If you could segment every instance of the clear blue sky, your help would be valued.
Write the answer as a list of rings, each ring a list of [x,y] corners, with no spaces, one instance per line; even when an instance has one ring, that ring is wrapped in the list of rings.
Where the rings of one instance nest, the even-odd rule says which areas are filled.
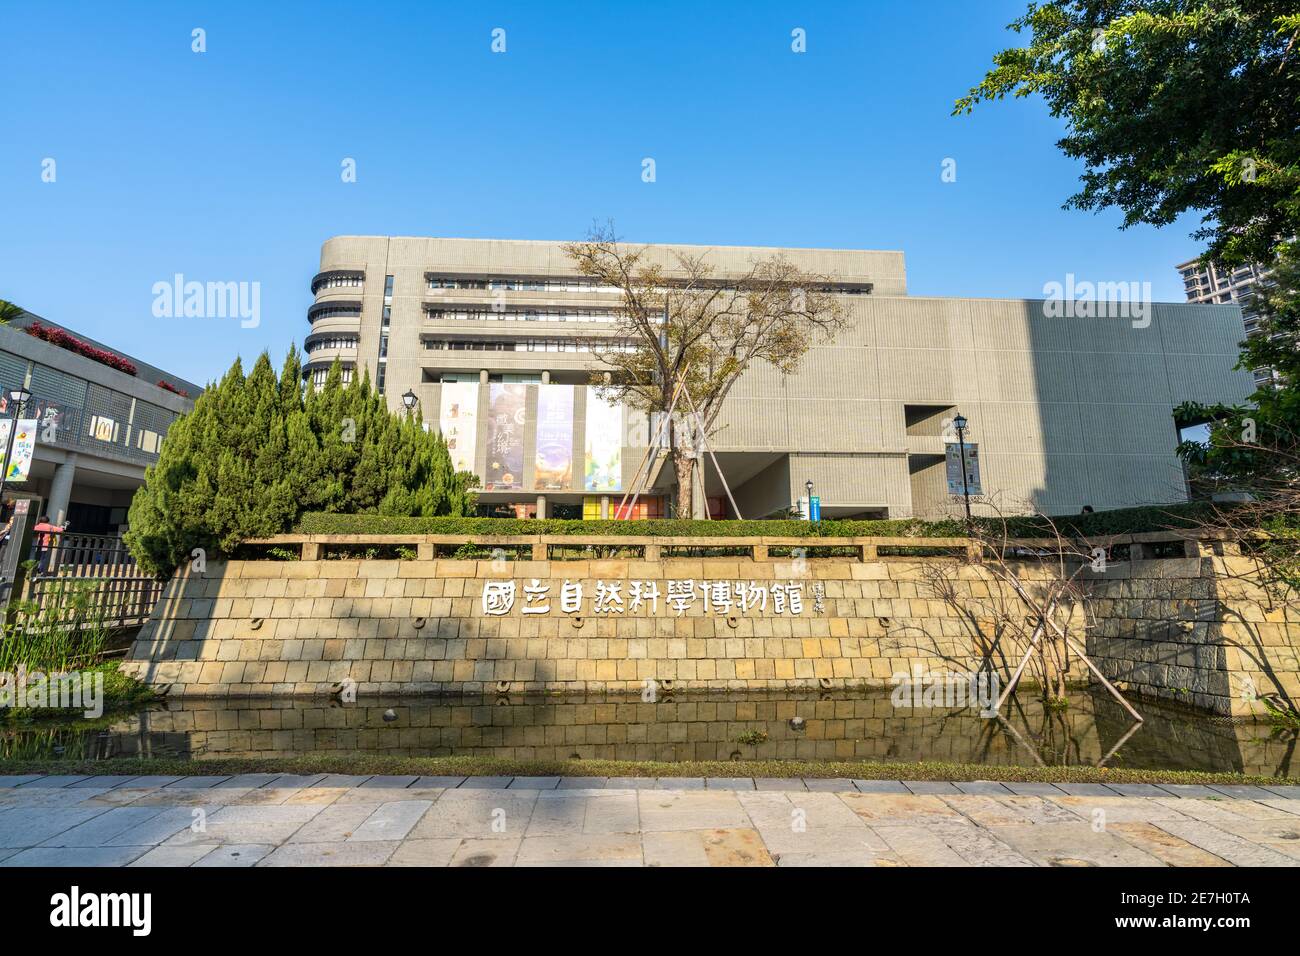
[[[902,249],[913,295],[1035,297],[1050,280],[1151,281],[1156,299],[1183,299],[1173,264],[1196,255],[1192,219],[1165,229],[1118,230],[1118,216],[1064,212],[1079,169],[1054,148],[1061,129],[1037,99],[995,103],[961,119],[949,116],[953,101],[981,78],[994,52],[1016,39],[1004,26],[1024,10],[1024,0],[843,3],[329,3],[28,3],[0,0],[0,131],[0,296],[201,384],[268,347],[276,360],[308,330],[305,315],[322,240],[336,233],[544,239],[577,239],[595,219],[615,218],[621,235],[634,241]],[[154,318],[151,287],[178,272],[193,280],[261,282],[262,325],[244,330],[236,320]],[[340,162],[357,160],[358,183],[341,182]],[[191,52],[191,29],[206,29],[207,53]],[[506,54],[491,53],[491,30],[506,29]],[[642,158],[656,159],[657,182],[641,182]],[[807,53],[791,52],[791,30],[807,32]],[[943,159],[956,159],[957,182],[941,181]],[[42,160],[57,162],[57,182],[41,182]]]

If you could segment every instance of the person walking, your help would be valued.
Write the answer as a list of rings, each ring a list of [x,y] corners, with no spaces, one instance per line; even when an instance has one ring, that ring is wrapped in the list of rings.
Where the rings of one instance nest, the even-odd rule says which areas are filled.
[[[58,544],[58,534],[64,530],[63,526],[53,524],[47,515],[41,515],[33,528],[38,558],[37,565],[38,573],[44,574],[48,570],[52,555]]]

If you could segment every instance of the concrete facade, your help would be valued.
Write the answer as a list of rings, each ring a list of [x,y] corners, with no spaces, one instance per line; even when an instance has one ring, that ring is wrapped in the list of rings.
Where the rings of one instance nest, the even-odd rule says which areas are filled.
[[[8,327],[0,327],[0,397],[4,398],[3,418],[13,416],[6,396],[10,389],[25,387],[33,396],[22,415],[39,421],[31,471],[25,482],[6,482],[5,497],[37,499],[37,509],[74,531],[111,534],[126,524],[126,511],[137,488],[143,484],[145,468],[157,461],[161,441],[174,419],[191,409],[201,387],[28,312]],[[34,322],[64,331],[86,343],[131,362],[138,369],[135,376],[23,332]],[[188,394],[189,398],[159,386],[160,380]]]
[[[1239,402],[1253,390],[1249,373],[1234,371],[1243,322],[1237,305],[1148,304],[1145,318],[1063,318],[1045,301],[910,297],[900,252],[717,247],[706,254],[722,277],[778,253],[807,271],[832,277],[850,320],[841,335],[812,349],[797,372],[784,378],[767,365],[751,367],[732,391],[712,438],[743,518],[765,517],[793,507],[811,479],[825,516],[939,516],[959,511],[944,482],[945,422],[960,412],[971,422],[967,440],[978,443],[988,504],[976,502],[975,510],[1042,511],[1055,514],[1184,500],[1185,491],[1171,410],[1185,400]],[[585,506],[585,516],[604,514],[629,486],[651,430],[631,411],[622,416],[621,482],[596,494],[583,485],[588,389],[594,358],[582,342],[609,334],[619,294],[585,286],[557,242],[337,236],[324,243],[314,290],[305,374],[319,377],[335,359],[381,379],[391,407],[399,409],[403,392],[414,391],[425,421],[437,428],[444,382],[517,383],[525,386],[523,468],[512,489],[484,491],[481,502],[514,506],[519,514],[555,513],[555,505]],[[572,479],[563,488],[539,488],[535,473],[537,392],[543,383],[573,387]],[[489,387],[478,388],[475,473],[488,469]],[[663,468],[650,495],[661,502],[670,490],[671,468]],[[672,246],[649,246],[647,256],[671,263]],[[720,503],[723,490],[711,471],[705,494]]]

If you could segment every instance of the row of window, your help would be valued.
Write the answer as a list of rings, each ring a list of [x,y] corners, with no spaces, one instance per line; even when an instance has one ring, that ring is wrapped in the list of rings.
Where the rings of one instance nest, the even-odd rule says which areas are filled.
[[[357,336],[340,335],[309,340],[306,344],[305,351],[309,354],[322,349],[352,349],[357,347],[359,340]]]
[[[352,274],[327,273],[317,277],[311,287],[313,294],[322,289],[343,288],[359,288],[363,286],[365,276]]]
[[[430,308],[426,310],[426,317],[431,321],[535,321],[558,322],[614,322],[618,315],[612,310],[567,310],[555,309],[523,310],[519,309],[496,311],[488,309],[470,310],[459,310]]]
[[[550,339],[498,340],[470,339],[466,340],[425,340],[424,347],[428,350],[518,352],[567,352],[571,353],[599,351],[630,351],[635,347],[598,340]]]
[[[311,370],[310,379],[312,386],[318,390],[324,386],[329,372],[329,368],[317,368]],[[354,370],[349,367],[341,367],[342,384],[346,385],[350,383],[352,379]]]
[[[604,285],[587,278],[556,279],[501,277],[469,278],[437,276],[431,276],[426,278],[428,291],[443,289],[492,290],[538,292],[619,292],[616,287]]]

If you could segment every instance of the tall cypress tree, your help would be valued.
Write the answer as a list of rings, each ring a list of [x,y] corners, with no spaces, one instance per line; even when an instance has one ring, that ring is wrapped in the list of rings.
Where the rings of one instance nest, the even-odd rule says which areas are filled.
[[[238,359],[224,377],[197,398],[193,411],[177,420],[165,436],[158,463],[146,470],[146,482],[133,499],[126,541],[143,568],[167,574],[199,547],[213,556],[228,554],[243,540],[288,531],[306,510],[430,516],[467,514],[472,507],[477,480],[472,474],[454,472],[445,442],[439,435],[424,432],[417,418],[391,414],[363,374],[344,386],[338,362],[331,367],[323,387],[304,391],[298,351],[291,349],[278,378],[267,355],[261,355],[246,378]]]

